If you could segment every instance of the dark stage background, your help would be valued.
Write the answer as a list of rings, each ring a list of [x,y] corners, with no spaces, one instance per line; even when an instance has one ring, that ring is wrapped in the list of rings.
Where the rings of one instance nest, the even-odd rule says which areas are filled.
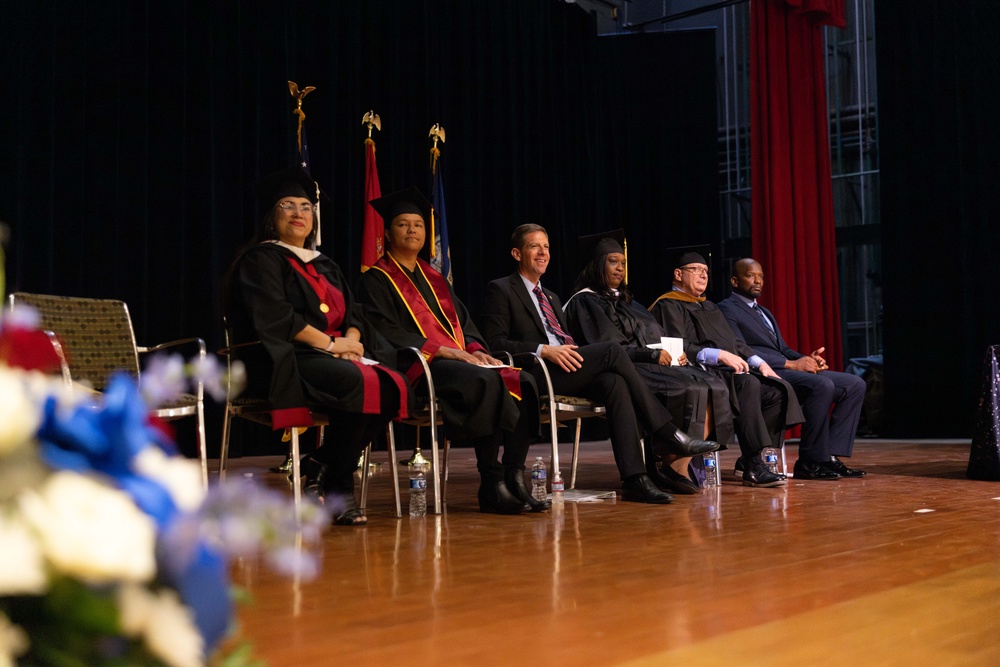
[[[877,0],[876,7],[884,283],[885,435],[893,437],[942,437],[969,436],[980,390],[982,361],[988,345],[1000,343],[1000,319],[997,312],[997,286],[1000,281],[1000,197],[996,194],[1000,176],[1000,134],[997,123],[1000,100],[1000,54],[995,33],[1000,23],[1000,4],[989,0],[908,2],[904,0]]]
[[[448,141],[442,148],[455,282],[458,294],[478,313],[484,283],[514,269],[507,242],[513,226],[532,220],[549,228],[555,258],[545,284],[565,295],[578,269],[576,236],[623,225],[630,239],[630,279],[645,302],[669,286],[660,251],[666,247],[707,242],[718,246],[715,39],[712,31],[597,38],[592,16],[559,0],[452,2],[388,0],[364,2],[182,2],[128,1],[94,3],[17,1],[0,4],[0,218],[13,228],[8,255],[8,289],[124,300],[129,304],[140,344],[196,335],[221,348],[219,279],[238,246],[250,237],[255,220],[248,184],[294,160],[294,117],[286,80],[317,87],[304,101],[313,175],[334,199],[323,218],[324,249],[351,275],[358,273],[363,201],[363,113],[374,108],[384,127],[375,137],[383,193],[415,183],[429,193],[428,129],[437,121],[446,128]],[[219,407],[209,412],[210,447],[217,447]]]

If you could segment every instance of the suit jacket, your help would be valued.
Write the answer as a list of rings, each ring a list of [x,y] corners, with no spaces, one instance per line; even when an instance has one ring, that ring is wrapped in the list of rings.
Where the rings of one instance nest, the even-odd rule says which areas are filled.
[[[742,339],[730,326],[719,306],[707,300],[696,303],[663,298],[657,301],[651,309],[653,315],[669,335],[683,337],[685,341],[685,352],[693,362],[702,348],[716,348],[725,350],[747,359],[755,354],[755,350]],[[779,387],[785,396],[784,425],[789,426],[804,422],[801,407],[792,386],[786,381],[777,377],[765,378],[761,376],[760,381],[766,385]],[[731,387],[731,395],[736,396],[736,390]]]
[[[784,368],[787,360],[796,360],[804,355],[792,349],[782,338],[779,326],[770,311],[758,304],[759,308],[772,324],[776,336],[772,336],[770,331],[757,313],[735,294],[731,294],[728,298],[719,302],[718,306],[734,332],[774,369]]]
[[[542,320],[520,275],[516,272],[509,276],[491,281],[486,287],[483,315],[480,321],[482,333],[490,349],[515,354],[536,352],[539,344],[550,344]],[[559,298],[555,293],[543,287],[543,293],[548,299],[563,330],[569,331]]]

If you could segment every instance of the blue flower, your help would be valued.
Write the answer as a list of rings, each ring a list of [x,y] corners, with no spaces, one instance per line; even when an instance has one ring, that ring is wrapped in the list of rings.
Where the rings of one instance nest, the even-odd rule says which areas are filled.
[[[139,507],[156,521],[162,529],[178,511],[168,491],[158,483],[135,473],[131,465],[132,460],[142,449],[155,444],[167,450],[173,448],[161,432],[151,426],[147,420],[148,410],[131,378],[123,373],[114,375],[105,391],[101,405],[97,407],[79,404],[67,411],[59,407],[54,397],[49,397],[44,405],[43,422],[38,433],[42,458],[51,468],[82,472],[96,472],[110,477],[119,488],[130,494]]]

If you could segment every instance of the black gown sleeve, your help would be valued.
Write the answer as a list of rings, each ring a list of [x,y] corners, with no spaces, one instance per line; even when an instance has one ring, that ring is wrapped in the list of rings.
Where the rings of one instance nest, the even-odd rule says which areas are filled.
[[[691,363],[696,361],[698,353],[705,347],[698,343],[698,334],[692,317],[686,305],[682,302],[670,299],[661,299],[651,309],[651,314],[663,329],[666,336],[684,338],[684,351]]]

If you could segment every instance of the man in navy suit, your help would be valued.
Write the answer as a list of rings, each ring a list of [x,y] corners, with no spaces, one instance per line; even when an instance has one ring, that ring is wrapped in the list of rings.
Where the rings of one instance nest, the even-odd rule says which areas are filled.
[[[821,347],[807,355],[792,349],[782,338],[779,326],[770,311],[757,304],[764,282],[763,268],[751,257],[735,262],[730,280],[734,292],[718,305],[735,333],[747,343],[782,378],[792,385],[801,404],[806,421],[802,427],[800,454],[811,452],[826,452],[830,455],[819,464],[843,477],[863,477],[864,471],[849,468],[837,458],[851,455],[866,389],[864,381],[855,375],[831,371],[822,355],[825,349]]]

